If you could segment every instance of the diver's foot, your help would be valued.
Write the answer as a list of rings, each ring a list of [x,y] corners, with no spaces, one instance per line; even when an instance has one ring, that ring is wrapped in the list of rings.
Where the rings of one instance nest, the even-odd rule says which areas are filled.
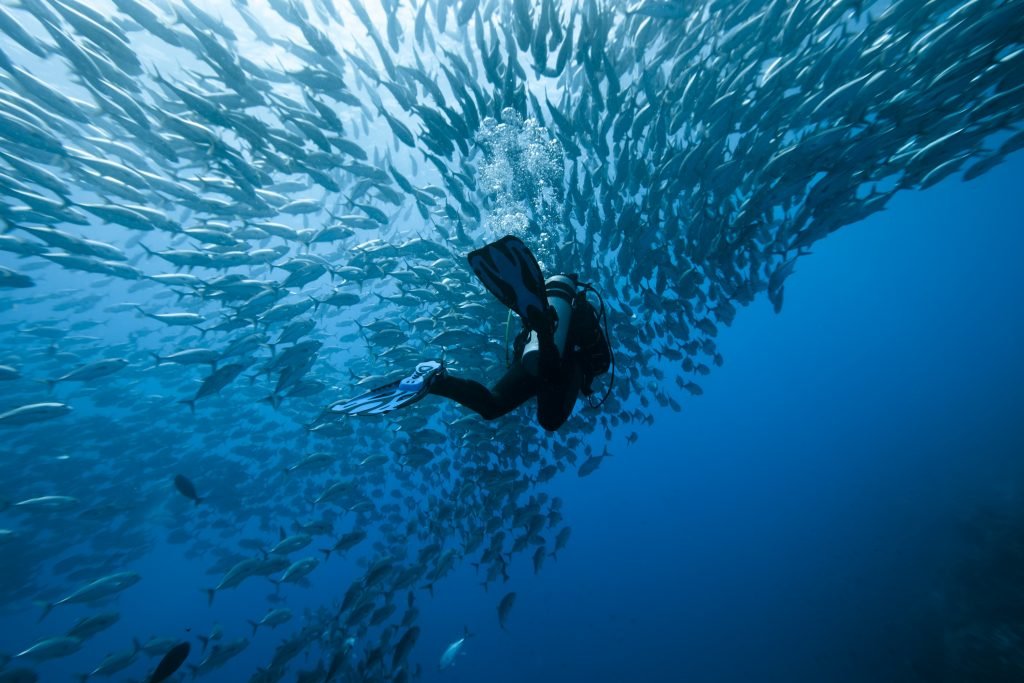
[[[443,374],[444,370],[444,366],[443,362],[430,360],[419,363],[411,375],[400,382],[399,387],[401,391],[418,395],[427,393],[431,384],[439,374]]]
[[[336,414],[361,415],[382,415],[420,400],[428,394],[430,387],[436,379],[445,373],[444,362],[434,361],[425,361],[418,364],[412,374],[400,381],[394,381],[350,400],[337,402],[328,407],[328,412]]]

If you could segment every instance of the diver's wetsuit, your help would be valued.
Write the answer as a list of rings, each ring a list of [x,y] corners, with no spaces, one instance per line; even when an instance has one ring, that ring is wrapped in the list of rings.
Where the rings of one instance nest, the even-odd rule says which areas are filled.
[[[439,375],[430,386],[429,393],[449,398],[476,412],[487,421],[503,416],[533,397],[537,396],[537,415],[539,424],[548,431],[555,431],[568,420],[584,382],[584,370],[578,354],[574,350],[572,330],[567,341],[565,356],[560,359],[551,334],[540,335],[540,374],[536,376],[528,372],[520,361],[527,334],[526,329],[517,336],[514,346],[514,361],[507,371],[490,390],[476,381],[454,377],[449,374]]]

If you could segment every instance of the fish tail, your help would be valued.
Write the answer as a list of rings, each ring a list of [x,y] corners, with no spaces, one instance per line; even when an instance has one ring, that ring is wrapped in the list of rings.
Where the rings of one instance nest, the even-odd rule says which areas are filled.
[[[216,589],[205,589],[208,599],[208,605],[212,606]],[[207,639],[203,636],[199,636],[199,639],[203,642],[204,646],[204,651],[207,643]]]
[[[188,405],[192,414],[195,414],[195,407],[196,399],[183,399],[178,402],[180,403]]]
[[[155,364],[154,368],[155,367],[160,366],[163,361],[162,357],[161,357],[157,354],[153,352],[150,352],[150,355],[154,358]]]
[[[332,549],[320,549],[320,550],[325,556],[325,562],[328,560],[332,552]]]
[[[198,506],[199,506],[203,499],[197,496],[194,500],[195,505]]]
[[[55,387],[59,380],[55,379],[49,379],[45,380],[47,387],[48,392],[52,393]]]
[[[254,637],[259,627],[259,623],[249,620],[247,620],[247,624],[248,622],[252,627],[252,634]]]
[[[39,618],[37,623],[43,621],[47,615],[51,612],[55,605],[55,603],[45,603],[43,606],[43,611]]]

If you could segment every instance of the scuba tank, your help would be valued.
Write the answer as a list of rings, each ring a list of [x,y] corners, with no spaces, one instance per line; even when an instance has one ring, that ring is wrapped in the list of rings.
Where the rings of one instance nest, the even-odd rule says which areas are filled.
[[[574,275],[556,275],[549,278],[545,281],[546,296],[549,304],[554,308],[556,315],[556,325],[554,333],[554,343],[560,358],[564,353],[569,331],[574,301],[576,296],[577,281]],[[540,353],[539,342],[536,331],[531,331],[524,347],[521,359],[523,366],[531,375],[539,375]]]

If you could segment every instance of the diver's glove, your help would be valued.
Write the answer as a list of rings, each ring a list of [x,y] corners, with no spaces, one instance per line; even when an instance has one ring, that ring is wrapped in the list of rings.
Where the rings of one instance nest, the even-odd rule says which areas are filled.
[[[532,317],[528,323],[530,328],[536,331],[541,339],[545,337],[552,338],[558,321],[556,309],[550,303],[543,313]]]

